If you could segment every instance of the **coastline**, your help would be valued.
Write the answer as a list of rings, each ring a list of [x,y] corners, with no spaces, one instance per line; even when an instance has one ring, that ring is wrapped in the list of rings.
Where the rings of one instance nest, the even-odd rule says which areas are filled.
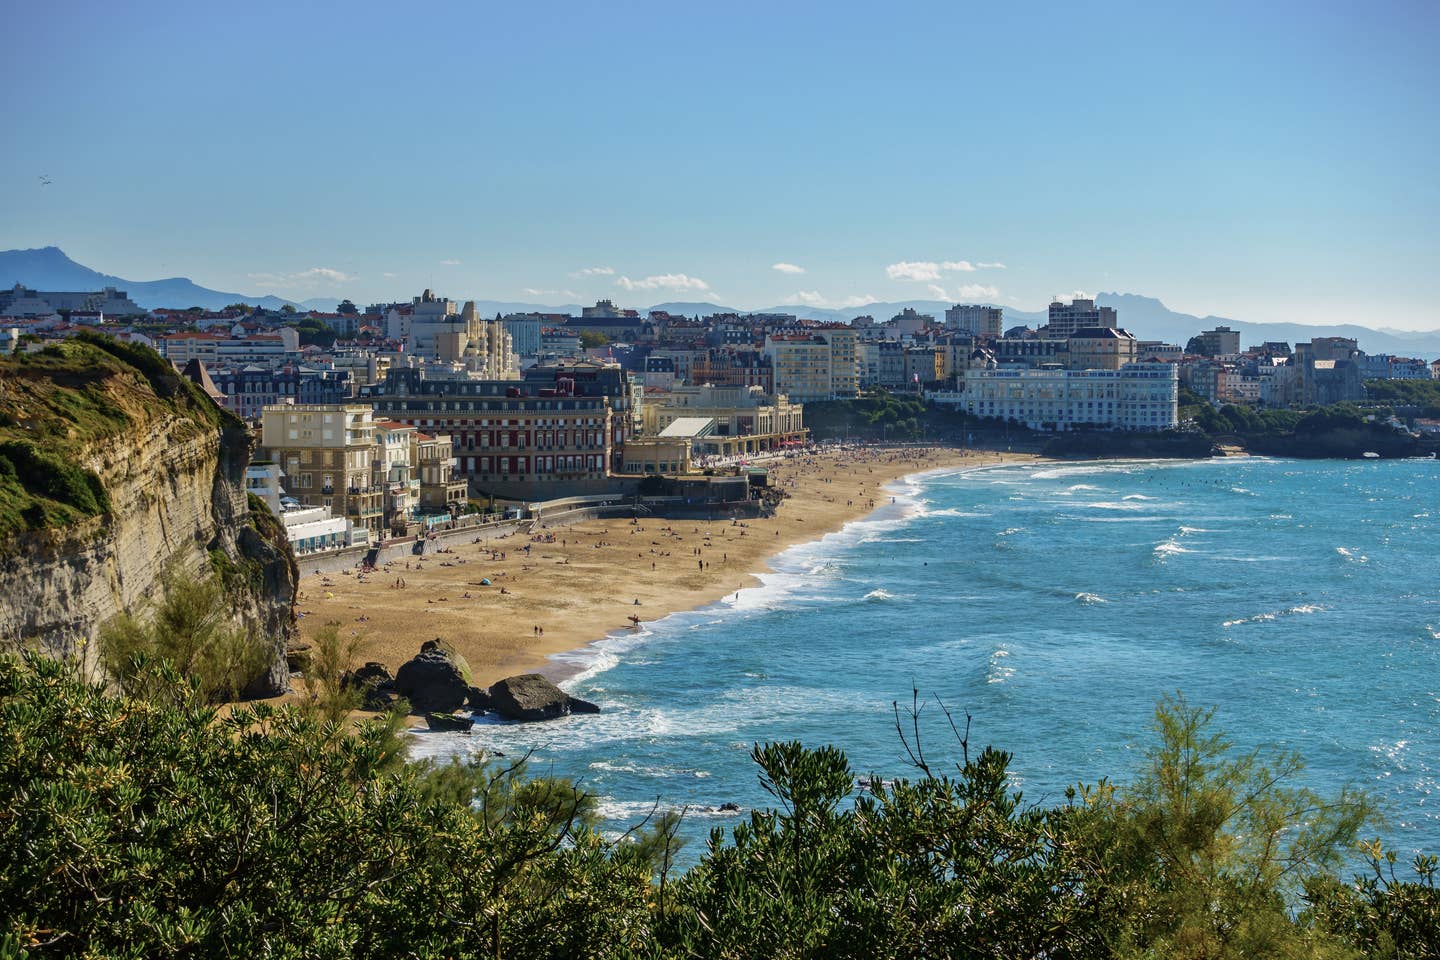
[[[553,541],[516,535],[452,547],[452,552],[391,564],[364,578],[353,572],[302,577],[298,606],[302,639],[330,621],[359,641],[356,661],[378,660],[393,673],[429,639],[443,636],[469,661],[476,686],[484,686],[517,673],[540,672],[559,682],[582,672],[595,644],[673,614],[699,609],[760,582],[760,575],[775,572],[769,561],[786,549],[821,539],[888,506],[886,485],[952,468],[1041,461],[1036,454],[933,448],[880,448],[796,455],[765,461],[772,480],[791,494],[773,517],[749,521],[592,520],[552,531]],[[633,614],[642,619],[634,628],[626,619]]]

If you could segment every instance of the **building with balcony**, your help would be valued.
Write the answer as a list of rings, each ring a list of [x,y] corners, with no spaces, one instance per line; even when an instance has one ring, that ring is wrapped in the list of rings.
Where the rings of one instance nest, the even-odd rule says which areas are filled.
[[[278,464],[264,460],[252,462],[246,469],[245,484],[247,492],[260,497],[280,520],[293,549],[297,556],[341,548],[368,541],[367,531],[362,528],[353,528],[346,518],[333,515],[330,510],[322,506],[307,507],[288,495],[281,485],[283,474]]]
[[[1067,337],[1065,363],[1070,370],[1117,370],[1138,360],[1138,343],[1135,337],[1125,330],[1115,328],[1098,327],[1076,330]]]
[[[1042,332],[1045,336],[1053,338],[1065,338],[1079,330],[1090,328],[1113,328],[1118,326],[1116,310],[1111,307],[1097,306],[1092,299],[1075,298],[1069,305],[1058,301],[1052,302],[1048,309],[1048,322]]]
[[[1004,369],[970,371],[961,401],[966,414],[1021,422],[1033,429],[1063,431],[1083,426],[1122,430],[1157,431],[1176,427],[1177,421],[1178,380],[1174,365],[1162,363],[1133,363],[1116,370]]]
[[[964,305],[958,304],[945,310],[945,327],[960,332],[967,333],[976,338],[998,338],[1003,332],[1003,308],[981,305]]]
[[[458,461],[454,454],[452,438],[447,434],[432,435],[416,430],[412,438],[413,443],[411,460],[419,485],[419,513],[429,515],[445,513],[457,516],[465,507],[468,495],[468,482],[458,473]]]
[[[391,368],[385,381],[366,391],[378,416],[414,426],[426,434],[449,434],[457,475],[467,480],[472,493],[524,499],[544,499],[610,491],[609,477],[627,432],[630,390],[628,377],[619,367],[583,363],[563,367],[531,368],[525,381],[474,380],[455,377],[430,378],[422,368]]]
[[[822,401],[833,397],[830,343],[822,336],[811,334],[786,334],[766,336],[764,351],[771,359],[774,375],[775,390],[788,396],[797,402]]]
[[[263,409],[259,456],[280,465],[291,495],[308,505],[325,507],[378,537],[385,531],[385,488],[374,483],[373,470],[378,457],[373,410],[364,404],[323,404],[315,405],[276,405]]]

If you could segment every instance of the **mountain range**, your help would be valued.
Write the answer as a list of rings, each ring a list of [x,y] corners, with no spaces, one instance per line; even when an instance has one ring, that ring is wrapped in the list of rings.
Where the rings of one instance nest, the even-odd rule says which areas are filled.
[[[298,308],[331,311],[339,304],[339,299],[321,298],[297,302],[270,295],[262,297],[207,289],[186,278],[172,278],[148,281],[130,280],[99,272],[73,261],[59,247],[0,251],[0,288],[8,289],[18,282],[38,291],[88,291],[111,287],[126,291],[136,304],[147,309],[200,307],[217,310],[234,303],[243,302],[269,309],[277,309],[288,304]]]
[[[1363,350],[1429,359],[1440,357],[1440,331],[1413,332],[1346,324],[1260,323],[1207,315],[1205,318],[1168,309],[1159,299],[1132,293],[1104,292],[1095,298],[1102,305],[1116,307],[1120,325],[1140,339],[1183,344],[1202,330],[1224,325],[1241,332],[1242,347],[1274,340],[1292,344],[1316,337],[1342,336],[1356,339]],[[340,300],[320,297],[297,302],[271,295],[261,297],[204,288],[187,278],[135,281],[101,273],[72,260],[56,247],[0,252],[0,289],[18,282],[37,290],[97,290],[109,285],[127,291],[134,302],[146,308],[199,306],[216,310],[237,301],[277,309],[287,304],[306,310],[333,311]],[[944,310],[952,304],[935,300],[877,302],[842,310],[783,304],[751,312],[709,302],[663,302],[640,308],[642,313],[654,309],[688,316],[730,312],[788,313],[821,321],[847,322],[860,314],[884,321],[907,307],[943,320]],[[475,300],[482,317],[515,312],[580,313],[580,304],[547,305],[516,301]],[[1045,311],[1024,311],[1005,306],[1006,328],[1022,325],[1037,326],[1046,321]]]

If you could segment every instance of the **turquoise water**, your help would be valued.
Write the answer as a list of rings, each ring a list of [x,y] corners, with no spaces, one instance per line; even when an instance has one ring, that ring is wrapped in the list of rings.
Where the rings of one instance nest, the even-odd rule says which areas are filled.
[[[1350,782],[1374,791],[1391,820],[1381,834],[1407,858],[1412,851],[1440,852],[1440,490],[1440,464],[1430,461],[1341,463],[1236,459],[1177,463],[1128,462],[995,468],[924,475],[899,483],[895,507],[778,557],[762,585],[707,608],[673,616],[571,656],[585,670],[566,686],[603,705],[604,714],[535,725],[481,724],[472,735],[418,735],[415,754],[434,757],[477,749],[534,752],[535,769],[579,778],[617,829],[639,818],[655,804],[690,807],[685,824],[693,857],[710,828],[735,818],[712,809],[725,802],[766,805],[747,754],[755,741],[789,739],[842,746],[859,772],[906,775],[890,704],[908,701],[912,685],[973,716],[972,745],[990,743],[1014,753],[1014,778],[1030,802],[1058,802],[1076,781],[1127,780],[1137,766],[1157,697],[1181,689],[1193,703],[1218,706],[1217,722],[1242,746],[1278,746],[1299,751],[1309,763],[1303,781],[1326,791]],[[928,742],[956,753],[934,708]]]

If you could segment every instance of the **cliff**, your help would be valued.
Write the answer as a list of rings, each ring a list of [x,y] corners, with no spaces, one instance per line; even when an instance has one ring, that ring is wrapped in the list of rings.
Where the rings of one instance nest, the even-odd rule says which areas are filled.
[[[247,499],[243,478],[253,442],[243,424],[219,408],[154,352],[100,337],[87,336],[49,347],[37,354],[0,360],[0,613],[0,648],[21,645],[80,659],[93,672],[99,659],[93,640],[101,626],[121,611],[134,611],[159,594],[166,569],[184,576],[221,575],[235,618],[266,651],[266,668],[246,691],[260,696],[281,692],[286,683],[285,646],[295,636],[294,601],[299,571],[282,529],[260,502]]]

